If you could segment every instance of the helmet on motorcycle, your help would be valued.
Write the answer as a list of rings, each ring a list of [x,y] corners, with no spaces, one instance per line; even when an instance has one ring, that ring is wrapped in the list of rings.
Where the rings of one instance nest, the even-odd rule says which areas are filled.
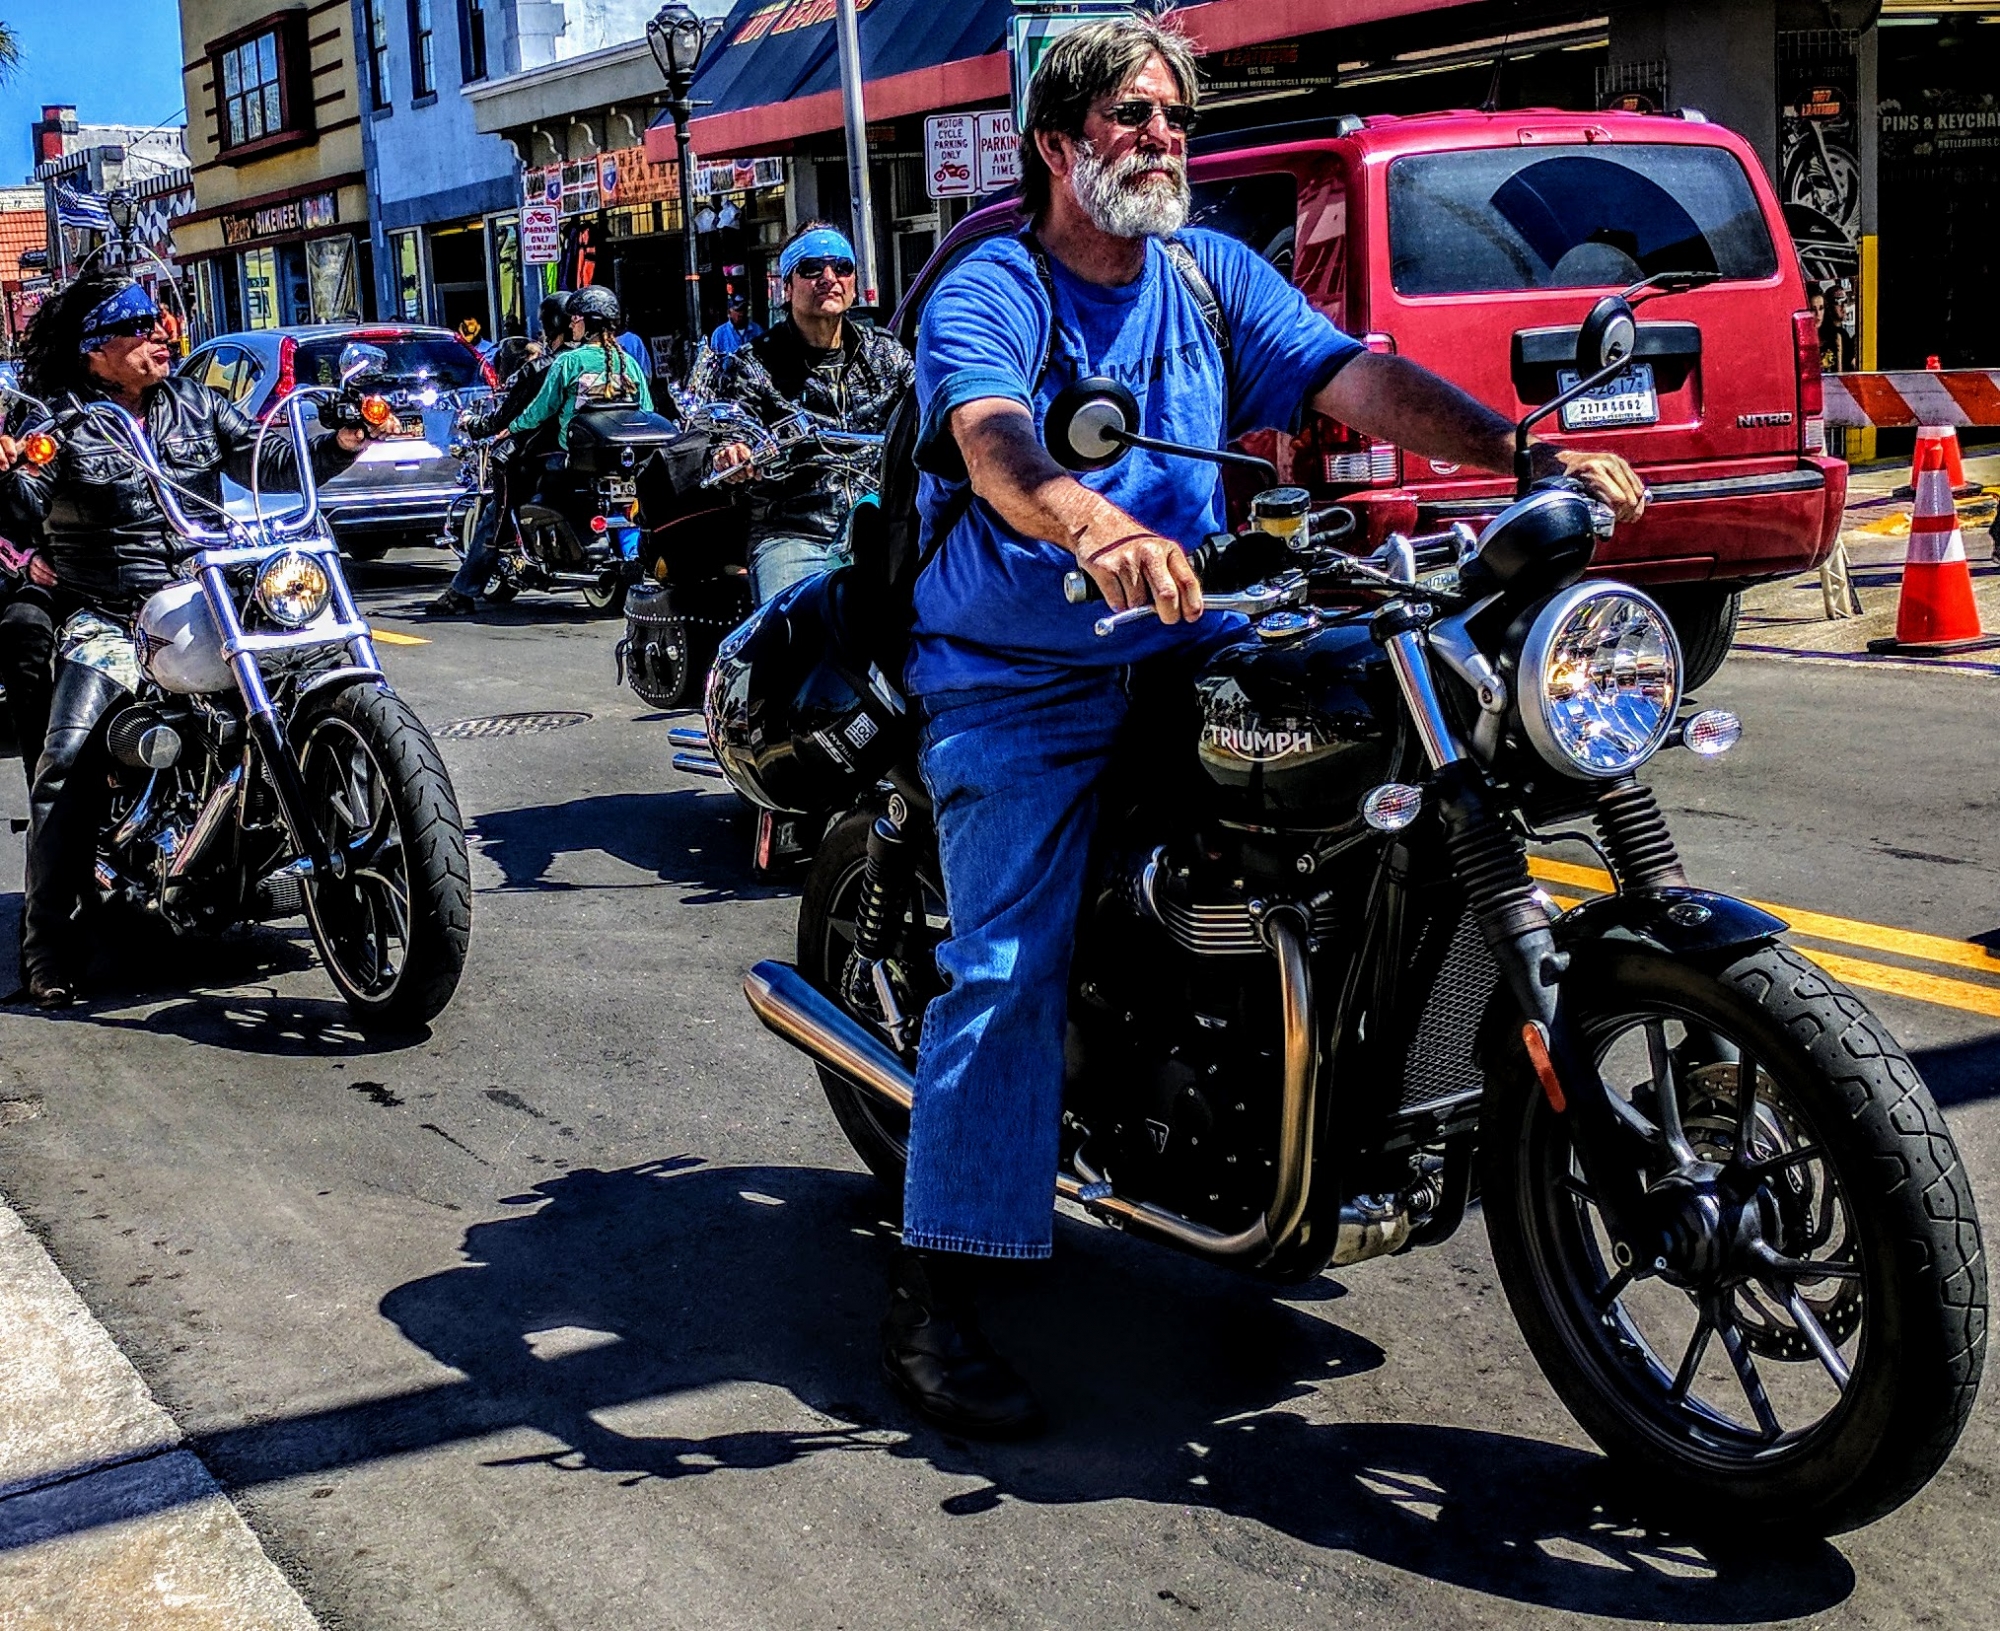
[[[806,579],[767,602],[723,642],[706,681],[704,708],[709,740],[716,759],[738,790],[758,805],[782,811],[821,812],[843,808],[887,773],[910,744],[910,723],[905,700],[867,655],[851,566]]]
[[[566,315],[571,318],[583,318],[586,322],[617,323],[620,316],[620,305],[614,290],[598,285],[591,285],[571,293],[565,304]]]

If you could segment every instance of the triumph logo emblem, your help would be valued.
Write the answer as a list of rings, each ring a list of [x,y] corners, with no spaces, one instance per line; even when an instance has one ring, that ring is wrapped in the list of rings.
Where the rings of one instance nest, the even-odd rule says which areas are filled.
[[[1308,751],[1319,745],[1309,729],[1272,729],[1230,726],[1210,723],[1203,730],[1203,744],[1244,759],[1263,762],[1281,759],[1296,753]]]

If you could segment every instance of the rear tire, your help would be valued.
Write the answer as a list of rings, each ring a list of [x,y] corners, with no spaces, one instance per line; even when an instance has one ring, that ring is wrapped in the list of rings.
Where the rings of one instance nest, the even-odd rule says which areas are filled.
[[[843,815],[824,835],[808,873],[799,914],[797,968],[812,985],[874,1028],[877,1016],[859,1011],[843,997],[847,957],[854,943],[854,919],[866,873],[868,839],[877,811],[865,806]],[[908,1118],[838,1073],[816,1064],[822,1087],[843,1133],[900,1213],[907,1154]],[[933,847],[926,845],[915,871],[922,910],[907,911],[892,937],[891,954],[911,977],[912,1030],[922,1006],[939,987],[933,954],[944,933],[930,926],[930,919],[944,915],[943,892]],[[918,1053],[913,1042],[901,1056],[914,1074]]]
[[[1968,1179],[1943,1120],[1909,1058],[1856,997],[1787,946],[1763,945],[1705,967],[1636,945],[1599,944],[1575,963],[1562,997],[1609,1082],[1664,1140],[1659,1081],[1667,1081],[1684,1139],[1742,1189],[1773,1268],[1744,1270],[1728,1259],[1716,1276],[1657,1273],[1611,1240],[1570,1137],[1571,1115],[1553,1112],[1517,1044],[1490,1078],[1481,1121],[1481,1186],[1495,1263],[1516,1317],[1541,1368],[1574,1416],[1651,1505],[1718,1530],[1827,1534],[1867,1524],[1911,1498],[1942,1466],[1971,1411],[1982,1367],[1988,1304],[1983,1252]],[[1741,1065],[1754,1060],[1746,1140]],[[1675,1162],[1656,1141],[1650,1186]],[[1848,1372],[1836,1380],[1814,1342],[1827,1346]],[[1726,1317],[1702,1335],[1711,1305]]]
[[[294,727],[293,746],[329,846],[345,852],[350,869],[343,879],[308,879],[304,892],[308,920],[323,961],[359,1026],[370,1033],[418,1030],[444,1009],[457,988],[470,943],[471,887],[463,824],[451,782],[434,742],[407,702],[365,680],[318,698]]]
[[[1738,630],[1742,596],[1739,590],[1708,588],[1661,591],[1656,598],[1667,612],[1680,641],[1685,669],[1684,688],[1689,692],[1699,689],[1717,674],[1728,657]]]
[[[605,573],[594,583],[583,588],[582,592],[585,602],[593,611],[605,616],[622,615],[628,588],[619,572],[614,569]]]

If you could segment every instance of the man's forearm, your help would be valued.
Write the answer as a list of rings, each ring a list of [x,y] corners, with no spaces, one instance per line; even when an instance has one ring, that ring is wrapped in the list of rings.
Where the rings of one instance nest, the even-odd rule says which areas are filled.
[[[1512,471],[1513,424],[1451,383],[1401,357],[1371,353],[1355,357],[1313,398],[1310,408],[1352,428],[1421,456],[1500,473]]]
[[[1085,559],[1091,551],[1143,530],[1121,510],[1058,466],[1035,436],[1031,419],[1018,409],[979,412],[988,405],[977,402],[957,411],[953,426],[965,459],[973,490],[1017,533],[1055,543]]]

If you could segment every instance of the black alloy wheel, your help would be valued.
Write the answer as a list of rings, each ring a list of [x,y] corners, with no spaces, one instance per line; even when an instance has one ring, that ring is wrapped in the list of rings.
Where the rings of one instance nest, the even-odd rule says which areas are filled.
[[[1970,1190],[1944,1122],[1908,1058],[1858,1000],[1795,951],[1767,944],[1711,972],[1638,947],[1593,946],[1564,990],[1622,1117],[1641,1135],[1648,1193],[1661,1227],[1648,1245],[1614,1239],[1571,1137],[1571,1116],[1553,1111],[1523,1059],[1490,1081],[1482,1127],[1483,1193],[1496,1266],[1540,1366],[1581,1424],[1628,1471],[1641,1494],[1688,1524],[1826,1534],[1870,1521],[1910,1498],[1943,1464],[1971,1408],[1983,1357],[1987,1285]]]

